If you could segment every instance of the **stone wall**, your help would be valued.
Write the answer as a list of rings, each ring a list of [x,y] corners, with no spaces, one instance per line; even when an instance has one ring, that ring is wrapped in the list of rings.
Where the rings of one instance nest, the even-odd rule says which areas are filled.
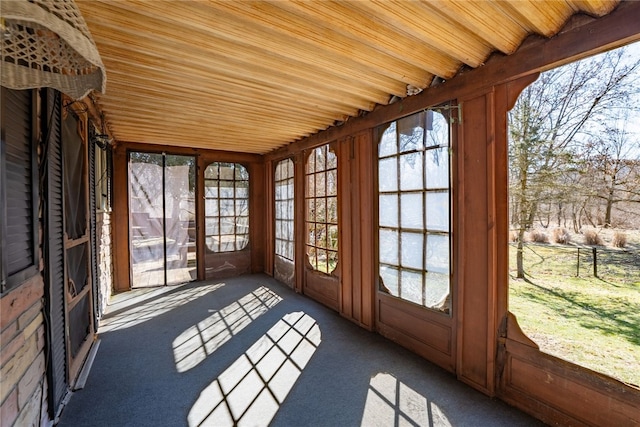
[[[111,236],[111,212],[107,211],[99,211],[96,215],[96,225],[98,248],[97,253],[98,275],[98,288],[97,292],[98,310],[97,317],[101,318],[111,296],[113,285],[112,241]]]
[[[20,426],[46,426],[51,424],[47,409],[47,393],[45,343],[45,326],[43,310],[44,283],[41,275],[37,275],[5,294],[0,300],[0,423],[3,427]]]

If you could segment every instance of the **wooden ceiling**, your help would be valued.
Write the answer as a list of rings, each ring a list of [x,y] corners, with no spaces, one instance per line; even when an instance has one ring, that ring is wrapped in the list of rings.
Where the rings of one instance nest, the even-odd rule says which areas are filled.
[[[120,142],[135,142],[206,148],[262,154],[388,103],[394,96],[403,97],[429,86],[434,78],[451,79],[464,67],[479,68],[493,52],[512,54],[529,34],[553,37],[573,14],[581,12],[597,17],[607,14],[618,4],[618,0],[581,0],[453,1],[449,0],[409,1],[172,1],[76,0],[92,34],[107,70],[107,92],[96,97],[114,137]]]

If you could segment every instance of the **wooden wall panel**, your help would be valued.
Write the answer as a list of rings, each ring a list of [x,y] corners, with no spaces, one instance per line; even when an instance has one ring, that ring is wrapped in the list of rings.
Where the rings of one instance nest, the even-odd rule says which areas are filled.
[[[272,276],[293,289],[295,286],[295,281],[296,277],[295,272],[295,265],[293,262],[278,255],[274,255],[273,270]]]
[[[382,293],[378,293],[377,305],[378,329],[381,334],[415,352],[430,361],[452,372],[455,372],[455,355],[453,351],[453,337],[452,318],[437,312],[432,312],[416,305]]]
[[[506,362],[500,385],[499,396],[506,401],[515,405],[550,424],[557,425],[614,426],[640,425],[640,394],[637,389],[613,379],[541,352],[521,331],[514,316],[510,313],[507,323],[507,335],[505,343]]]
[[[248,249],[236,252],[230,252],[214,253],[210,252],[206,253],[204,260],[205,270],[205,279],[219,279],[238,276],[244,274],[252,273],[252,265],[253,251]]]
[[[265,171],[264,178],[264,209],[265,215],[264,234],[263,238],[264,242],[264,272],[269,275],[274,276],[276,268],[275,263],[276,258],[278,258],[275,254],[275,179],[274,175],[277,162],[269,161],[264,161],[264,167]]]
[[[249,166],[250,188],[249,217],[250,225],[249,229],[250,237],[249,247],[251,248],[251,273],[263,272],[265,268],[266,227],[267,219],[265,215],[266,195],[267,178],[265,174],[266,169],[264,163],[251,163]]]
[[[493,168],[491,147],[493,143],[492,106],[493,98],[492,93],[485,93],[475,97],[462,100],[463,119],[458,161],[457,210],[458,214],[457,259],[455,267],[458,271],[458,303],[455,309],[458,328],[458,347],[457,374],[460,379],[488,394],[493,394],[493,371],[489,370],[493,362],[494,347],[497,333],[494,323],[494,294],[495,284],[493,275],[495,270],[492,234],[495,229],[491,213],[493,198],[493,188],[489,173]]]
[[[305,279],[303,285],[303,293],[323,304],[337,311],[340,311],[340,278],[338,277],[316,272],[309,267],[305,269]]]
[[[114,290],[117,292],[123,292],[131,289],[130,277],[129,232],[128,197],[128,167],[127,150],[125,145],[118,145],[115,149],[113,155],[113,192],[114,196],[113,205],[113,228],[114,272]]]

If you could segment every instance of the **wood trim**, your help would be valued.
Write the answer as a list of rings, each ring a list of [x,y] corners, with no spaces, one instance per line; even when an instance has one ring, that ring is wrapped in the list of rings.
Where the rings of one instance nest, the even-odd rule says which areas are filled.
[[[264,273],[274,277],[275,250],[275,170],[278,162],[266,161],[264,163],[265,174],[264,179],[264,195],[265,221],[265,229],[264,238],[265,242],[264,265]]]
[[[124,148],[130,151],[136,151],[152,153],[164,153],[180,155],[200,156],[204,158],[206,164],[216,161],[220,162],[249,163],[261,163],[263,160],[263,156],[255,154],[229,151],[215,150],[210,150],[202,148],[196,148],[146,143],[137,143],[120,141],[118,145],[120,149]]]
[[[114,196],[113,205],[113,243],[114,265],[114,291],[119,292],[131,290],[130,269],[129,236],[128,195],[128,157],[126,145],[119,145],[114,149],[113,156],[113,192]]]

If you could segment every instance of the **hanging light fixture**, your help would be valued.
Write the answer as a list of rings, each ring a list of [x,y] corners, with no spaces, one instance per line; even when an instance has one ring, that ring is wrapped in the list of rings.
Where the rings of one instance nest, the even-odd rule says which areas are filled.
[[[52,87],[75,99],[81,99],[94,89],[104,93],[106,85],[106,72],[94,42],[83,18],[73,0],[1,0],[0,5],[1,27],[1,41],[0,84],[10,89],[25,89],[41,87]]]

